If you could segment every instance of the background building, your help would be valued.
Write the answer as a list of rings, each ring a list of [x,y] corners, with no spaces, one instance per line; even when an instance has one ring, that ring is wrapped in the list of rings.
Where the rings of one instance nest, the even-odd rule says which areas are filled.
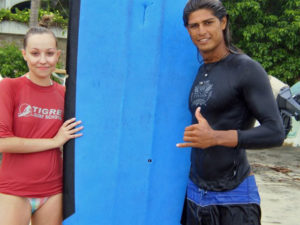
[[[25,8],[29,8],[30,6],[30,1],[28,0],[27,1],[21,0],[1,0],[0,3],[0,8],[14,9],[16,7],[21,10]]]

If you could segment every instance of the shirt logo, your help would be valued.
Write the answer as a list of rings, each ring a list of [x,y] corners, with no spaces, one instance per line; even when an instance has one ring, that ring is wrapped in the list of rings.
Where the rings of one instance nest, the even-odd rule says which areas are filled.
[[[213,84],[211,84],[209,80],[205,81],[202,81],[200,82],[195,86],[193,91],[191,95],[191,103],[193,107],[203,106],[203,105],[205,106],[207,102],[210,98],[212,94]]]
[[[18,118],[19,117],[27,117],[31,115],[32,109],[30,105],[26,104],[22,104],[19,108]]]
[[[43,108],[35,106],[32,106],[26,103],[24,103],[20,105],[19,110],[18,117],[36,117],[42,119],[55,119],[62,120],[62,110],[58,109],[51,109]]]

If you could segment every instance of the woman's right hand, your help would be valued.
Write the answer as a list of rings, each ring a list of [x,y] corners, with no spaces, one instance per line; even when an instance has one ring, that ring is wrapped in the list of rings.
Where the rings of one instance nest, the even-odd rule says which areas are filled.
[[[73,139],[79,137],[83,135],[82,133],[76,133],[83,129],[83,126],[77,127],[75,127],[82,123],[80,122],[82,121],[76,121],[76,118],[71,118],[63,123],[55,137],[53,139],[57,146],[58,147],[60,147],[64,145],[68,140]]]

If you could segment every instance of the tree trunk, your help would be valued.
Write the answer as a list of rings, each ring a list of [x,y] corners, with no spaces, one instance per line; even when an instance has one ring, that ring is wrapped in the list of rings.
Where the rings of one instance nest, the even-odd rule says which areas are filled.
[[[38,17],[40,5],[41,0],[31,0],[31,4],[30,17],[29,27],[38,26]]]

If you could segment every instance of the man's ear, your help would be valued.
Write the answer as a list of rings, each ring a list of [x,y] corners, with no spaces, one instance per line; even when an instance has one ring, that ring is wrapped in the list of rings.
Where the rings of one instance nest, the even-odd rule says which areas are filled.
[[[190,36],[191,36],[191,33],[189,28],[187,27],[189,26],[185,26],[186,29]]]
[[[228,16],[224,16],[221,20],[221,26],[222,30],[225,30],[226,26],[228,22]]]

